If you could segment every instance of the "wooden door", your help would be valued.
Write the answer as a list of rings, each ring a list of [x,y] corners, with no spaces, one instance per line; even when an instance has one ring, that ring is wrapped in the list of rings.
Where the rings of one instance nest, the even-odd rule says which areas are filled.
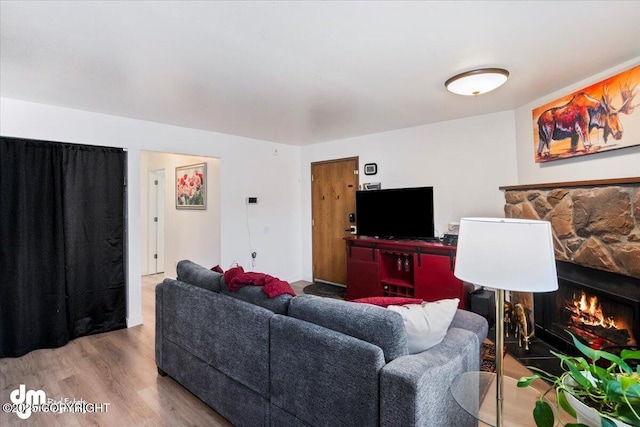
[[[311,167],[312,195],[312,238],[313,280],[323,282],[346,285],[347,281],[347,276],[345,242],[343,238],[350,235],[350,227],[356,224],[350,222],[349,214],[355,214],[355,194],[358,187],[358,157],[328,161],[312,163]]]

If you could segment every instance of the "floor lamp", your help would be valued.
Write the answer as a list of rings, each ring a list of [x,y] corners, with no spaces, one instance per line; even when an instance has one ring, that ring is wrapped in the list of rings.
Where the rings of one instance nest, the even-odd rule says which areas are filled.
[[[473,284],[496,289],[496,397],[497,401],[496,422],[497,427],[502,427],[503,379],[504,316],[505,291],[542,292],[552,291],[558,288],[551,227],[550,222],[521,219],[488,218],[463,218],[460,222],[455,269],[455,276],[462,280]]]

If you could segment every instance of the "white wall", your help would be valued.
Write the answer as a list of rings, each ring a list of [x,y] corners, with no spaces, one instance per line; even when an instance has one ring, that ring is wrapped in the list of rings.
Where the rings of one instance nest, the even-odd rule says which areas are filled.
[[[64,108],[4,98],[0,98],[0,135],[85,144],[122,147],[128,149],[128,231],[127,324],[133,326],[142,323],[141,304],[141,245],[140,241],[141,189],[140,176],[141,150],[146,150],[220,158],[221,265],[226,268],[235,260],[246,266],[250,265],[250,256],[247,221],[251,227],[252,247],[258,254],[254,269],[291,281],[300,279],[302,273],[300,223],[300,148],[246,138]],[[245,196],[259,196],[259,204],[246,209]],[[198,239],[209,239],[207,235],[201,234]],[[278,152],[277,157],[272,154],[274,147]]]
[[[590,78],[548,95],[515,110],[306,146],[302,148],[245,138],[8,99],[0,97],[0,135],[128,148],[129,209],[128,228],[133,231],[141,229],[141,150],[146,150],[220,158],[220,264],[225,268],[235,261],[250,269],[251,264],[250,251],[259,253],[254,268],[290,281],[301,279],[311,280],[311,215],[310,164],[315,161],[360,156],[360,182],[381,181],[384,188],[434,185],[436,230],[443,234],[449,221],[457,221],[464,216],[503,216],[504,197],[498,186],[507,185],[640,176],[640,146],[540,164],[534,162],[531,109],[640,63],[639,57]],[[130,326],[141,323],[140,299],[141,249],[140,233],[129,233],[128,322]],[[362,170],[363,164],[378,163],[378,175],[366,177]],[[246,196],[258,196],[258,205],[246,206]],[[172,185],[172,172],[167,170],[167,186]],[[202,254],[202,262],[208,266],[210,255]],[[212,259],[216,257],[215,248],[209,248]],[[181,247],[173,257],[182,258]],[[202,232],[198,239],[209,239]]]
[[[311,194],[310,171],[312,162],[355,156],[359,156],[360,182],[381,182],[383,188],[434,186],[435,228],[440,234],[444,233],[449,222],[456,221],[465,216],[504,216],[504,195],[497,187],[515,184],[517,179],[515,145],[515,124],[513,112],[509,111],[346,139],[303,147],[301,159],[302,181],[302,221],[303,278],[308,281],[312,278],[311,231]],[[364,176],[363,167],[365,163],[378,163],[378,174],[373,176]]]
[[[148,247],[150,240],[149,231],[152,220],[149,210],[149,176],[151,171],[163,169],[165,173],[164,202],[164,214],[165,224],[164,228],[165,264],[160,269],[165,272],[165,277],[176,278],[176,267],[178,260],[189,259],[203,266],[212,267],[221,263],[220,172],[220,160],[215,158],[143,151],[141,155],[140,181],[141,187],[141,266],[142,274],[146,274],[150,251]],[[175,167],[206,163],[207,179],[206,183],[207,201],[205,210],[178,210],[175,206]]]
[[[632,147],[587,155],[569,159],[565,159],[542,163],[535,163],[534,154],[532,110],[553,100],[588,86],[634,66],[640,64],[640,57],[638,57],[584,80],[540,98],[535,101],[515,110],[518,176],[518,184],[535,184],[542,183],[629,177],[640,176],[640,146]],[[640,120],[640,110],[636,109],[632,116],[624,117],[620,120]],[[640,95],[635,95],[634,104],[640,102]]]

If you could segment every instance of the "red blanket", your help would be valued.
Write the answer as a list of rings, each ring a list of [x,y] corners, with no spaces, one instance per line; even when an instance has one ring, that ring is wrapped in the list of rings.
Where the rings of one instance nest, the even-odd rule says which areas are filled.
[[[232,293],[243,287],[248,285],[261,286],[263,290],[270,298],[274,298],[280,295],[285,294],[296,295],[288,282],[279,279],[263,273],[251,272],[245,272],[242,267],[233,268],[224,273],[225,282],[228,288]]]

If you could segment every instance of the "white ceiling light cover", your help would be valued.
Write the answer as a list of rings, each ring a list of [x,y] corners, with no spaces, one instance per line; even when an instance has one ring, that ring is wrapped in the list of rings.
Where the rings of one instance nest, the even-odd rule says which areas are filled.
[[[449,79],[445,82],[445,86],[450,92],[461,95],[470,96],[475,96],[489,92],[499,87],[505,83],[509,75],[509,71],[498,68],[487,68],[474,70],[459,74]]]

